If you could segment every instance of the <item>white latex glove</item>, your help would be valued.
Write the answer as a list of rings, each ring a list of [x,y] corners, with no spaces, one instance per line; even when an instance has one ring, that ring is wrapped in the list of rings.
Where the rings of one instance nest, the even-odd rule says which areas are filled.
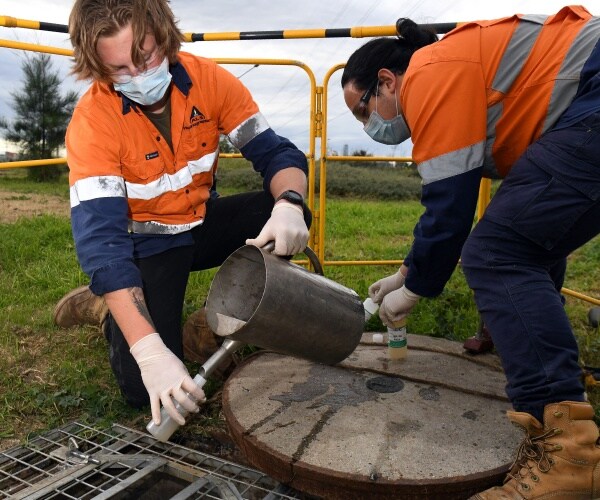
[[[254,239],[247,239],[245,244],[261,247],[265,246],[270,240],[275,242],[274,254],[284,256],[294,255],[304,250],[307,244],[309,236],[309,232],[304,220],[302,207],[283,201],[276,204],[272,211],[271,216],[264,226],[259,235]]]
[[[166,347],[158,333],[152,333],[137,341],[129,350],[140,367],[142,379],[149,395],[153,420],[156,425],[160,425],[160,410],[161,402],[171,417],[181,425],[185,424],[185,420],[175,407],[172,397],[184,408],[190,412],[199,412],[197,401],[204,402],[205,398],[204,392],[192,379],[182,361]]]
[[[400,268],[396,273],[387,277],[381,279],[371,285],[368,290],[369,297],[377,304],[381,304],[385,296],[389,293],[402,287],[404,284],[406,277],[402,273]]]
[[[420,296],[412,292],[404,286],[389,293],[384,297],[379,310],[379,315],[383,323],[387,326],[394,327],[393,323],[397,322],[407,316],[420,299]]]

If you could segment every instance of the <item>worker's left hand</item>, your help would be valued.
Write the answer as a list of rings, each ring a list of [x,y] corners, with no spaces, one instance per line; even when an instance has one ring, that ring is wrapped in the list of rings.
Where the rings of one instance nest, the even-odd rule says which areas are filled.
[[[371,285],[368,289],[369,296],[376,304],[380,304],[385,296],[392,291],[400,288],[403,286],[406,279],[406,274],[403,273],[402,266],[395,274],[382,278]],[[404,268],[406,273],[408,268]]]
[[[415,305],[419,302],[420,296],[412,292],[404,286],[389,293],[384,297],[379,309],[379,315],[383,323],[387,326],[393,327],[393,323],[399,321],[408,315]]]
[[[304,250],[307,244],[309,236],[309,232],[304,220],[302,208],[286,201],[281,201],[274,205],[271,216],[259,234],[255,239],[247,239],[245,244],[261,247],[265,246],[270,240],[275,242],[274,254],[282,256],[287,256],[294,255]]]
[[[182,361],[170,350],[166,347],[158,333],[152,333],[139,340],[131,347],[130,352],[139,366],[143,383],[149,395],[153,420],[156,425],[160,425],[161,401],[168,414],[180,425],[185,425],[185,419],[176,408],[173,399],[189,412],[198,412],[198,402],[206,401],[204,391],[193,381]]]

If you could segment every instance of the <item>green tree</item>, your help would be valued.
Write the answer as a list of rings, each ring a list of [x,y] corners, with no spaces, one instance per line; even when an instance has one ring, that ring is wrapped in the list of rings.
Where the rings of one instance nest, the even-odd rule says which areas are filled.
[[[13,107],[16,117],[12,122],[5,120],[0,121],[0,127],[5,129],[5,138],[19,145],[19,160],[57,158],[60,148],[64,145],[66,129],[78,97],[76,91],[69,91],[64,94],[60,92],[61,77],[54,69],[48,54],[37,54],[31,57],[25,57],[22,66],[24,78],[21,90],[12,92]],[[29,177],[39,181],[53,180],[60,176],[62,168],[55,165],[29,168]]]

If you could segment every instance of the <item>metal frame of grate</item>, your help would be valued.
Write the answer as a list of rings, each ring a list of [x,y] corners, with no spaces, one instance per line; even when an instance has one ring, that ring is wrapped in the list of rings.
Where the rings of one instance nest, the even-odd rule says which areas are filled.
[[[149,435],[117,424],[108,429],[99,429],[77,422],[73,422],[33,438],[25,445],[0,452],[0,498],[37,500],[56,499],[106,499],[123,500],[136,498],[181,500],[190,499],[274,500],[302,499],[307,497],[260,472],[192,449],[170,443],[161,443]]]

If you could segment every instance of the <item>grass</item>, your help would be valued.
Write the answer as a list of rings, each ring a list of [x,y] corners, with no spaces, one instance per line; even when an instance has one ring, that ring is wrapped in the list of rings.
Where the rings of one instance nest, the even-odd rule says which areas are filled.
[[[397,259],[407,254],[412,240],[412,228],[422,209],[418,202],[410,201],[403,202],[337,199],[333,198],[327,202],[326,259],[344,260],[357,259],[371,260],[380,259]],[[469,287],[459,266],[438,298],[421,300],[408,319],[408,328],[410,332],[427,334],[461,341],[474,334],[478,325],[478,316]],[[600,238],[596,238],[570,256],[564,287],[595,297],[600,297]],[[600,366],[599,332],[588,324],[587,315],[590,304],[567,296],[566,309],[580,341],[581,354],[588,364]],[[362,297],[366,297],[368,286],[374,281],[395,271],[396,267],[380,266],[367,266],[335,267],[326,267],[326,275],[356,290]]]
[[[16,193],[23,193],[22,197],[30,193],[54,195],[63,198],[68,202],[69,196],[68,182],[65,174],[55,182],[35,182],[27,178],[24,169],[16,169],[14,170],[0,170],[0,188],[5,190],[12,191]],[[63,168],[61,167],[53,167],[56,168]]]
[[[64,293],[88,281],[77,265],[68,218],[42,216],[0,225],[0,364],[0,446],[26,439],[30,433],[36,433],[76,419],[84,422],[106,424],[116,421],[143,430],[149,414],[130,409],[123,403],[108,364],[106,343],[100,332],[93,327],[59,330],[52,324],[52,308]],[[326,260],[397,259],[405,255],[410,246],[412,228],[421,211],[418,201],[373,200],[366,196],[362,199],[331,197],[327,205]],[[479,317],[461,271],[458,267],[442,295],[435,299],[420,301],[407,323],[409,331],[461,341],[475,333]],[[596,297],[600,296],[600,239],[596,238],[570,257],[565,287]],[[589,365],[600,366],[600,333],[587,324],[588,303],[567,297],[567,310],[580,344],[582,359]],[[325,275],[355,290],[365,298],[368,286],[374,281],[395,271],[395,266],[330,266],[325,269]],[[27,193],[56,194],[68,200],[66,180],[51,184],[30,183],[17,173],[0,176],[0,189],[13,191],[15,198]],[[219,383],[214,381],[206,389],[213,402],[204,406],[200,417],[184,429],[190,435],[202,435],[212,426],[222,426],[219,401]],[[192,274],[187,292],[184,315],[202,306],[215,271]],[[590,393],[593,404],[600,409],[600,391],[593,389]],[[376,317],[369,324],[370,329],[382,329]],[[190,372],[195,373],[199,367],[190,364]],[[228,193],[239,189],[235,186],[224,191]],[[407,174],[397,173],[398,179]]]

